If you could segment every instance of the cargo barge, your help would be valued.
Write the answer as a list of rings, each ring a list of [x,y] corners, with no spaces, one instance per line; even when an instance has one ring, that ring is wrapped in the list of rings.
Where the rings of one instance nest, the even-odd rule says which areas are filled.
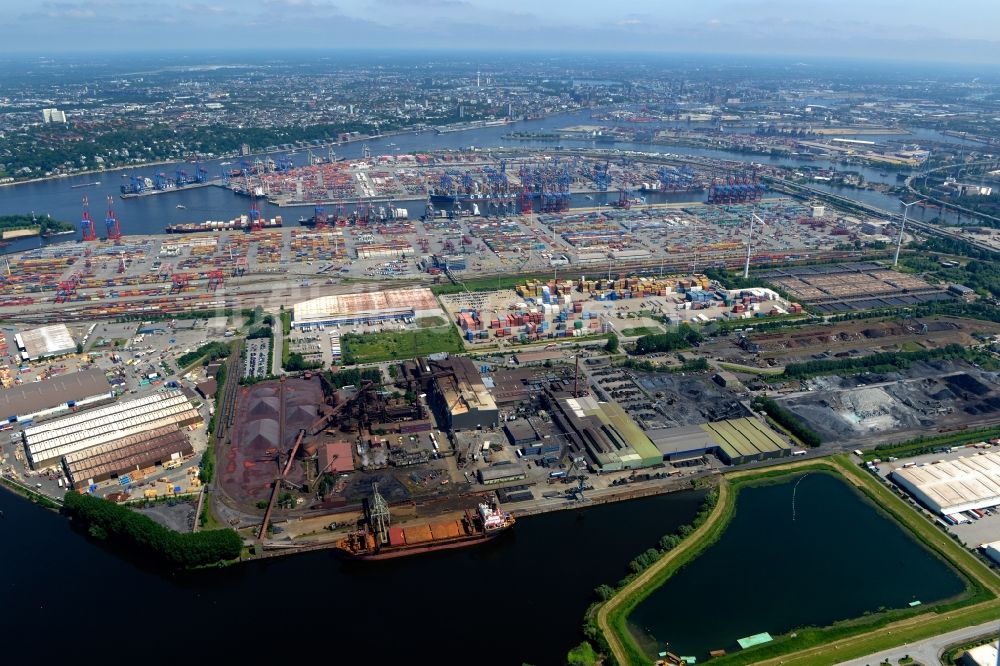
[[[336,542],[335,551],[341,557],[352,560],[373,560],[390,559],[443,550],[467,547],[487,542],[513,527],[515,520],[511,514],[502,511],[493,504],[479,503],[475,512],[467,510],[462,518],[402,527],[390,527],[388,505],[374,486],[372,498],[366,503],[365,518],[360,528]]]
[[[193,233],[238,230],[250,230],[252,226],[249,214],[229,221],[221,221],[211,220],[199,223],[185,223],[165,226],[165,233]],[[277,216],[269,219],[261,218],[259,222],[259,229],[277,229],[283,226],[282,216]]]

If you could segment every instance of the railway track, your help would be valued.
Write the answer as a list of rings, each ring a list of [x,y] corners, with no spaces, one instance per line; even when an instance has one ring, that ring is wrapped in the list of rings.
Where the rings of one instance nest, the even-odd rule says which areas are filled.
[[[226,361],[226,375],[222,398],[215,416],[215,440],[217,444],[223,442],[227,432],[233,425],[235,417],[235,405],[239,384],[239,361],[242,349],[242,341],[233,343],[233,350]]]

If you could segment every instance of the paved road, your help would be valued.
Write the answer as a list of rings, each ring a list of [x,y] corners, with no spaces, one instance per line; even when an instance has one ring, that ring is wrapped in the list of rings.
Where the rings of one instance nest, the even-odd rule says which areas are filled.
[[[274,323],[272,326],[273,336],[272,347],[272,363],[271,374],[277,377],[283,374],[282,364],[283,344],[283,323],[279,313],[274,318]]]
[[[876,666],[887,659],[893,664],[897,664],[899,659],[908,655],[925,666],[939,666],[941,662],[939,657],[946,648],[954,644],[975,640],[980,637],[988,637],[1000,630],[1000,621],[996,621],[955,631],[928,639],[847,662],[842,662],[839,666]]]

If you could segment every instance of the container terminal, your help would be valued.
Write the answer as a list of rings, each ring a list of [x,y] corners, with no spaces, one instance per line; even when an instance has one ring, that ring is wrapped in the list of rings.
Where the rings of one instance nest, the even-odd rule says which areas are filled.
[[[258,197],[278,206],[325,205],[361,206],[369,204],[427,200],[438,207],[449,206],[477,215],[500,215],[535,210],[544,212],[568,209],[572,195],[609,195],[619,205],[645,194],[707,193],[709,200],[745,200],[759,198],[766,190],[759,177],[768,170],[756,165],[728,162],[694,164],[687,160],[658,156],[656,160],[622,159],[616,151],[582,151],[452,150],[423,153],[372,155],[366,148],[362,157],[349,160],[337,158],[331,148],[326,157],[307,153],[305,165],[296,165],[291,157],[243,159],[237,167],[224,167],[220,175],[210,178],[207,169],[198,164],[176,166],[176,174],[122,174],[119,196],[125,199],[172,193],[210,185],[226,188],[239,195]]]
[[[106,233],[99,238],[85,201],[80,228],[83,241],[60,243],[5,256],[0,275],[4,288],[0,301],[0,315],[31,318],[55,307],[71,318],[114,317],[146,311],[179,312],[236,305],[270,293],[278,300],[289,290],[313,296],[349,291],[348,282],[357,279],[379,283],[457,281],[518,273],[570,272],[578,276],[697,274],[706,267],[744,268],[748,254],[752,268],[825,260],[864,259],[867,245],[892,241],[893,228],[861,216],[842,213],[828,206],[776,195],[741,201],[742,196],[724,201],[635,204],[626,196],[620,206],[602,206],[550,212],[516,212],[503,216],[465,215],[431,209],[417,219],[394,207],[368,216],[364,207],[349,214],[317,204],[309,225],[288,225],[279,217],[264,219],[252,197],[249,211],[232,222],[205,222],[174,227],[169,235],[133,236],[109,204]],[[750,233],[750,219],[754,215],[763,221]]]

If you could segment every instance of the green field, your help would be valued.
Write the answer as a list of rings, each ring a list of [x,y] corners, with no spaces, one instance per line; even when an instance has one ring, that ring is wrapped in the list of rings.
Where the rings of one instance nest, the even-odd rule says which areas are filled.
[[[648,335],[655,335],[663,332],[662,328],[656,327],[640,326],[642,327],[627,328],[620,331],[621,335],[627,337],[638,337]]]
[[[500,277],[476,278],[463,280],[458,284],[446,283],[434,285],[429,287],[434,295],[445,295],[465,292],[488,291],[500,289],[513,289],[519,284],[523,284],[530,279],[551,279],[551,273],[529,273],[501,275]]]
[[[457,329],[453,325],[442,327],[421,329],[414,331],[398,331],[357,335],[349,334],[343,336],[342,340],[345,364],[367,363],[401,359],[406,359],[438,352],[449,352],[453,353],[462,351],[462,342]]]
[[[437,316],[430,316],[426,317],[423,317],[416,320],[417,325],[421,328],[431,328],[443,326],[448,323],[443,317]]]
[[[911,532],[915,538],[953,566],[966,581],[966,590],[962,597],[916,611],[902,608],[821,628],[808,627],[777,638],[771,643],[713,660],[721,664],[799,664],[803,666],[819,666],[863,656],[885,649],[994,619],[1000,612],[1000,578],[969,552],[872,477],[848,462],[844,455],[824,460],[783,465],[764,471],[736,472],[725,476],[718,503],[709,519],[677,547],[622,588],[596,611],[596,622],[613,656],[612,664],[650,664],[649,659],[636,644],[626,626],[626,619],[633,608],[679,569],[719,538],[734,513],[738,487],[806,469],[823,469],[838,474]]]

